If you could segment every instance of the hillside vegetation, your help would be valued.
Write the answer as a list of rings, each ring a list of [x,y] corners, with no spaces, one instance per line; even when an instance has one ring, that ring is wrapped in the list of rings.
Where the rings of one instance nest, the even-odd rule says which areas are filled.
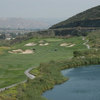
[[[88,36],[89,42],[91,46],[91,47],[96,48],[100,48],[100,30],[98,30],[96,31],[90,32]]]
[[[49,29],[65,28],[80,27],[100,27],[100,5],[98,6],[87,10],[72,17],[64,21],[54,25]]]

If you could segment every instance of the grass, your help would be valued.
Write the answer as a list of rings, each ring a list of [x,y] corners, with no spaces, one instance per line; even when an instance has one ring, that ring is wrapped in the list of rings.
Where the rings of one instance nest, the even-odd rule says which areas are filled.
[[[35,73],[36,75],[36,70],[38,70],[38,73],[35,79],[33,80],[28,79],[27,83],[21,84],[16,87],[11,88],[1,93],[0,96],[1,100],[48,100],[42,96],[42,93],[47,90],[51,89],[55,86],[54,85],[60,84],[68,80],[70,78],[66,78],[61,74],[61,70],[71,68],[83,67],[81,66],[86,65],[92,65],[90,64],[95,65],[100,64],[100,58],[96,57],[97,58],[79,58],[75,57],[69,60],[63,61],[58,62],[52,61],[48,63],[44,63],[40,64],[40,66],[36,68],[35,69]],[[34,72],[33,73],[34,75]]]
[[[74,38],[64,39],[52,38],[48,38],[38,39],[34,38],[27,41],[25,41],[19,44],[17,44],[11,47],[11,49],[19,49],[19,48],[24,50],[27,49],[31,49],[35,48],[35,50],[36,50],[34,54],[25,54],[27,55],[19,54],[11,54],[6,51],[5,52],[3,55],[0,55],[0,88],[4,88],[3,87],[11,85],[24,80],[27,78],[24,74],[24,71],[29,68],[33,66],[35,67],[39,66],[40,63],[44,62],[48,62],[52,60],[57,61],[59,61],[67,59],[72,57],[73,55],[73,51],[78,50],[76,49],[82,50],[86,49],[86,46],[83,45],[84,41],[83,42],[82,37],[72,37]],[[61,47],[60,44],[65,42],[70,43],[70,42],[76,44],[74,47]],[[30,43],[28,42],[34,42],[38,44],[38,45],[37,45],[33,47],[29,47],[23,46],[27,43]],[[49,45],[47,46],[39,46],[39,43],[40,40],[44,40],[44,41],[49,43]],[[56,48],[56,52],[55,50]]]
[[[6,51],[10,49],[10,47],[6,47],[2,46],[1,48],[0,46],[0,55],[3,55],[5,52]]]

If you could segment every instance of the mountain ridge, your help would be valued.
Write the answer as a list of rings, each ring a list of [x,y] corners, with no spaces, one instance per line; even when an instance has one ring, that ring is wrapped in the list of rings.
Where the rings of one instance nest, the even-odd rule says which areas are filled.
[[[100,5],[99,5],[95,7],[94,7],[80,13],[75,15],[76,16],[73,16],[66,20],[56,24],[50,27],[50,29],[64,28],[75,27],[79,27],[80,26],[81,27],[86,26],[87,28],[86,24],[89,23],[88,27],[89,26],[94,26],[98,25],[100,28]],[[96,25],[94,24],[92,23],[96,23]],[[83,24],[84,21],[85,24]]]

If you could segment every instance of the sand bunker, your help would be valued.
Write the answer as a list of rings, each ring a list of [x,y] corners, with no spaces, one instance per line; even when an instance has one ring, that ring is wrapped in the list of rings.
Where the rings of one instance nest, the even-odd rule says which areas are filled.
[[[40,40],[39,43],[44,43],[45,41],[44,40]]]
[[[24,51],[22,49],[18,49],[16,50],[8,51],[9,53],[20,54],[30,54],[34,53],[34,51],[29,49],[28,49]]]
[[[8,51],[10,53],[20,53],[24,51],[20,49],[19,49],[16,50]]]
[[[67,47],[71,47],[75,46],[75,44],[69,43],[64,43],[60,44],[60,46]]]
[[[45,42],[47,41],[43,40],[40,40],[39,43],[40,46],[46,46],[50,44]]]
[[[74,44],[72,44],[66,47],[72,47],[76,45]]]
[[[50,44],[48,43],[43,43],[45,44],[42,43],[38,45],[42,46],[46,46]]]
[[[67,46],[69,44],[65,43],[61,43],[63,44],[60,44],[60,46]]]
[[[33,52],[33,50],[28,49],[24,51],[20,54],[32,54]]]
[[[32,42],[32,43],[25,44],[24,46],[34,46],[38,44]]]

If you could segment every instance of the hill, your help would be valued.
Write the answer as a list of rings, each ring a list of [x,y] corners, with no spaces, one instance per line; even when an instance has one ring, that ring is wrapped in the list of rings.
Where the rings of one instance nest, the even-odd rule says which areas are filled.
[[[64,21],[54,25],[51,27],[49,28],[51,29],[66,28],[81,27],[100,27],[100,5],[98,6],[97,6],[93,8],[89,9],[74,16]]]
[[[45,29],[49,27],[50,26],[49,23],[45,22],[46,21],[32,19],[18,18],[0,18],[0,29]]]
[[[68,38],[74,36],[85,36],[92,31],[100,29],[100,6],[98,6],[93,8],[92,8],[83,12],[72,17],[67,20],[52,26],[52,27],[46,30],[34,32],[30,32],[30,33],[23,35],[25,36],[18,37],[14,40],[13,40],[9,43],[14,44],[20,42],[24,41],[22,40],[27,40],[32,38],[35,37],[60,37]]]

